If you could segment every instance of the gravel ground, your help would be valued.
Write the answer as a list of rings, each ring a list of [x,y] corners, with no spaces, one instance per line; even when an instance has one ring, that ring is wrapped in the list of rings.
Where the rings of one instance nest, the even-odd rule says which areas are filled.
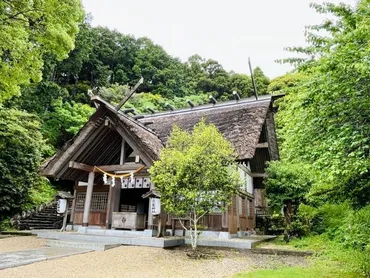
[[[10,236],[12,237],[0,238],[0,252],[8,252],[19,251],[28,249],[32,249],[41,247],[45,247],[46,241],[42,239],[40,239],[34,236],[14,236],[16,237]]]
[[[261,268],[275,268],[282,265],[304,265],[307,263],[305,259],[300,257],[283,256],[273,256],[253,254],[246,251],[206,249],[217,258],[196,260],[188,258],[184,248],[180,248],[168,250],[147,247],[123,246],[102,252],[94,252],[41,262],[15,268],[7,269],[0,271],[0,278],[10,277],[14,278],[21,277],[33,278],[34,277],[90,277],[156,277],[160,278],[165,277],[230,277],[239,272]]]

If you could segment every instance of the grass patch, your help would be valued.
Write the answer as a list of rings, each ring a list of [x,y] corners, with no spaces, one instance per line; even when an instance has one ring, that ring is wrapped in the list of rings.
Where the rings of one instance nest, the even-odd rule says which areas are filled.
[[[336,277],[341,278],[352,278],[359,277],[356,274],[345,271],[340,270],[338,265],[333,263],[324,262],[320,262],[308,267],[287,267],[276,269],[270,269],[258,270],[253,272],[245,273],[240,273],[234,277],[243,278],[290,278],[294,277],[305,278],[332,278]]]
[[[313,251],[314,253],[313,257],[309,259],[311,263],[306,267],[291,267],[279,266],[272,269],[261,269],[250,272],[243,272],[234,277],[257,278],[261,277],[266,278],[286,278],[291,277],[306,278],[330,278],[334,277],[343,278],[348,278],[367,277],[359,272],[359,267],[354,264],[356,255],[353,251],[342,248],[339,244],[328,239],[324,234],[320,236],[305,237],[300,239],[295,239],[288,243],[284,242],[280,237],[269,243],[273,247],[281,249],[286,249]]]

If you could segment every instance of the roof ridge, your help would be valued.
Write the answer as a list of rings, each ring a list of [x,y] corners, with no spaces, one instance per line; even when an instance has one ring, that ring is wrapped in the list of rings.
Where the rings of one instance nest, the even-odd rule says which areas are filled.
[[[158,136],[153,130],[149,128],[138,120],[136,120],[131,117],[130,117],[118,110],[111,104],[98,96],[95,95],[91,97],[91,99],[92,101],[97,103],[99,104],[103,104],[112,112],[118,114],[123,117],[132,122],[132,123],[137,125],[149,132],[158,137]]]
[[[201,105],[191,108],[181,108],[176,110],[170,111],[162,111],[155,114],[140,114],[145,116],[143,117],[145,118],[141,118],[140,121],[145,121],[143,120],[155,118],[163,116],[176,115],[187,113],[209,110],[211,110],[232,107],[236,106],[243,105],[255,104],[264,102],[271,101],[272,95],[265,95],[264,94],[263,99],[257,99],[259,100],[249,98],[247,99],[241,99],[238,101],[232,101],[222,102],[214,105],[212,104],[207,104]]]

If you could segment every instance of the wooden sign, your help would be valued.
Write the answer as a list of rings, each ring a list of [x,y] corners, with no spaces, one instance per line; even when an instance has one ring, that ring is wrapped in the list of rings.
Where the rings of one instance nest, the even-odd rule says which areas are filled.
[[[152,198],[151,201],[151,209],[152,215],[159,215],[161,210],[161,208],[160,199],[158,198]]]

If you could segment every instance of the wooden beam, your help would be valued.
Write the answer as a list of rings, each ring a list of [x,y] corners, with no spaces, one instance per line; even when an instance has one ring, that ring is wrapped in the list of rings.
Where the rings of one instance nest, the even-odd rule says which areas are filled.
[[[75,169],[89,172],[93,172],[94,168],[93,166],[77,162],[73,161],[70,161],[69,164],[69,168],[71,168]]]
[[[257,144],[257,147],[255,148],[268,148],[269,147],[267,142],[263,142],[265,143],[261,143]]]
[[[253,177],[267,177],[267,174],[265,173],[260,173],[252,172],[246,167],[242,164],[238,164],[239,169],[240,168],[246,173],[250,176]]]
[[[251,173],[251,176],[254,177],[263,177],[261,178],[267,177],[267,174],[265,173]]]
[[[99,168],[104,171],[108,172],[125,171],[131,171],[136,170],[144,165],[140,163],[134,163],[130,162],[132,163],[125,163],[121,165],[110,165],[96,166]],[[90,172],[99,172],[99,170],[94,170],[94,166],[89,165],[73,161],[69,161],[69,168]]]
[[[129,91],[121,102],[116,106],[116,110],[119,111],[122,106],[126,103],[135,92],[138,88],[144,81],[145,80],[141,77],[140,79],[134,87]]]

